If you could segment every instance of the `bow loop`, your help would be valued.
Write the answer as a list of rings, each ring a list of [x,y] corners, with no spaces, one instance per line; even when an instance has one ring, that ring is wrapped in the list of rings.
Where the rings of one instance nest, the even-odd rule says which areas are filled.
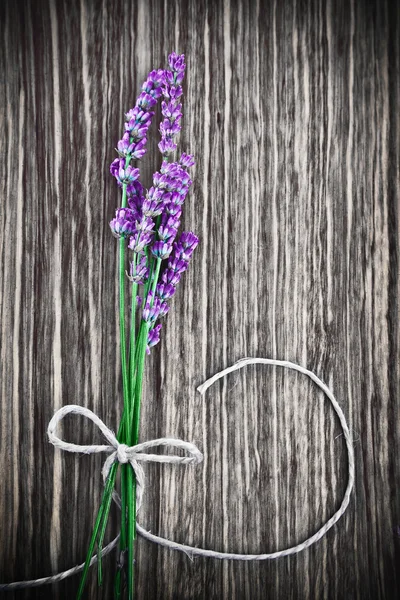
[[[134,450],[136,460],[144,462],[154,462],[178,464],[199,464],[203,459],[203,455],[194,444],[182,440],[171,438],[161,438],[138,444],[131,449]],[[166,446],[185,450],[188,454],[188,456],[169,455],[162,455],[142,453],[146,450],[159,446]]]

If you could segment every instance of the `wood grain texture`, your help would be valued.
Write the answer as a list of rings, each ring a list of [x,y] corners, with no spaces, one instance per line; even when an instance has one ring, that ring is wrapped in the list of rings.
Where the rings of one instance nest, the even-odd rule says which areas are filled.
[[[137,598],[162,600],[369,599],[396,599],[400,593],[400,527],[399,312],[399,191],[400,10],[398,1],[212,1],[4,0],[0,5],[1,83],[0,237],[1,295],[0,579],[4,582],[48,575],[82,562],[101,492],[101,458],[59,454],[46,442],[46,427],[55,410],[68,402],[91,407],[109,426],[116,428],[121,410],[121,383],[118,344],[117,246],[107,227],[120,200],[108,170],[122,126],[124,113],[132,104],[149,69],[165,65],[170,50],[184,51],[188,63],[181,148],[196,154],[195,183],[185,208],[183,226],[199,233],[201,246],[173,301],[161,342],[147,363],[141,440],[173,435],[198,443],[206,459],[200,468],[147,465],[148,485],[139,523],[174,540],[223,551],[257,553],[284,548],[308,537],[338,508],[346,482],[346,454],[339,424],[325,398],[303,376],[267,367],[248,367],[217,384],[202,399],[195,388],[209,376],[247,355],[291,360],[314,370],[334,391],[353,429],[356,460],[356,489],[345,517],[316,546],[296,556],[271,562],[248,564],[189,558],[139,539],[137,557]],[[79,581],[76,577],[51,587],[6,595],[10,598],[73,598]],[[101,439],[88,423],[71,418],[64,428],[65,439],[82,442]],[[94,570],[86,597],[111,599],[115,555],[105,559],[105,588],[97,592]],[[155,134],[141,172],[146,185],[159,164]],[[107,538],[116,534],[118,518],[113,512]]]

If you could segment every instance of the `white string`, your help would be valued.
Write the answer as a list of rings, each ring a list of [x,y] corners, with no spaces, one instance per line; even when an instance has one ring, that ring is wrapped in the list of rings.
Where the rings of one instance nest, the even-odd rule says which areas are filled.
[[[61,450],[90,454],[104,452],[109,454],[102,469],[102,474],[105,482],[113,462],[130,463],[136,475],[137,487],[137,511],[141,505],[145,479],[143,469],[139,462],[159,462],[177,464],[199,464],[204,457],[194,444],[177,439],[163,438],[147,442],[130,447],[119,443],[112,431],[90,410],[76,405],[68,405],[57,411],[49,423],[48,434],[50,442]],[[258,561],[279,558],[297,553],[307,548],[322,538],[333,525],[337,522],[347,509],[354,482],[354,452],[350,433],[343,412],[329,388],[312,372],[294,363],[272,359],[252,358],[243,358],[230,367],[216,374],[196,389],[202,394],[220,378],[249,364],[263,364],[282,367],[298,371],[312,379],[328,398],[339,419],[346,443],[348,458],[348,482],[340,508],[318,531],[306,540],[291,548],[266,554],[239,554],[213,551],[180,544],[152,534],[136,524],[138,533],[150,541],[171,549],[182,551],[191,557],[196,556],[245,561]],[[83,415],[93,421],[101,430],[109,445],[79,445],[66,442],[60,439],[55,433],[58,424],[66,415],[71,413]],[[56,575],[35,580],[5,584],[0,584],[0,591],[6,591],[20,588],[33,587],[56,582],[83,570],[84,563]],[[188,456],[146,454],[143,451],[160,445],[183,449],[188,452]],[[106,555],[117,545],[119,535],[102,550],[102,556]],[[91,558],[90,566],[97,561],[97,554]],[[115,493],[114,498],[119,505],[119,499]]]

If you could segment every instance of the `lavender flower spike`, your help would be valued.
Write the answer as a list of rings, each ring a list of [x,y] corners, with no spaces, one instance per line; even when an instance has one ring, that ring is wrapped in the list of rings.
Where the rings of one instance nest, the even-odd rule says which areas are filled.
[[[147,132],[154,114],[153,109],[161,95],[162,91],[162,85],[164,81],[164,70],[160,70],[150,72],[142,87],[142,91],[138,97],[134,108],[129,111],[126,115],[125,131],[122,138],[117,145],[117,150],[123,160],[116,159],[112,164],[110,168],[111,174],[115,176],[119,185],[125,183],[129,185],[139,177],[139,170],[135,169],[135,177],[130,176],[130,172],[128,170],[133,168],[128,166],[131,159],[139,159],[143,157],[146,152]]]
[[[169,62],[170,70],[165,71],[164,80],[164,85],[162,89],[164,100],[162,103],[162,114],[164,118],[160,125],[161,141],[159,144],[160,151],[165,158],[177,148],[174,139],[181,129],[180,122],[182,115],[182,104],[178,101],[182,93],[182,89],[181,84],[183,80],[186,66],[184,60],[184,55],[179,55],[172,53],[169,57]]]

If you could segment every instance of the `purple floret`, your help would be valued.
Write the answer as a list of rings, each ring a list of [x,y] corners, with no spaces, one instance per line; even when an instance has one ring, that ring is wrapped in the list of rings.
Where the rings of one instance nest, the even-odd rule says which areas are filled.
[[[174,256],[171,256],[168,262],[168,267],[172,272],[181,274],[182,273],[187,270],[188,266],[188,262],[180,259]]]
[[[194,157],[192,155],[188,155],[184,153],[183,153],[180,158],[179,162],[183,167],[188,168],[194,165],[195,163]]]
[[[162,139],[162,140],[158,145],[160,152],[164,155],[162,156],[166,156],[174,152],[177,147],[177,145],[170,139]]]
[[[150,348],[154,346],[159,343],[160,339],[160,331],[163,325],[159,324],[154,327],[154,328],[150,330],[148,334],[148,338],[146,350],[147,354],[150,354]]]
[[[140,284],[144,284],[148,277],[149,271],[146,265],[147,261],[145,256],[141,256],[139,262],[135,266],[135,262],[133,260],[130,264],[130,269],[129,278],[132,283]]]
[[[155,225],[153,220],[152,219],[145,216],[143,216],[140,220],[136,221],[136,230],[144,233],[152,233],[152,231]]]
[[[180,272],[175,272],[169,269],[166,269],[162,274],[161,278],[163,283],[168,284],[170,284],[175,287],[179,283],[181,276]]]
[[[168,60],[170,68],[173,72],[176,75],[184,73],[186,66],[184,60],[184,54],[180,55],[178,55],[178,54],[174,52],[169,55]]]
[[[174,242],[173,253],[173,257],[182,260],[189,261],[194,250],[197,246],[200,240],[191,232],[183,232],[178,242]]]
[[[110,166],[110,171],[112,175],[116,178],[119,185],[121,186],[125,183],[129,185],[133,183],[138,179],[139,175],[139,169],[134,167],[130,166],[125,167],[125,159],[115,159]]]
[[[114,236],[118,238],[123,237],[128,237],[132,235],[136,231],[135,224],[135,219],[136,215],[135,211],[128,208],[120,208],[117,209],[115,218],[109,223],[112,232]]]
[[[118,159],[111,164],[110,169],[112,175],[116,178],[119,185],[126,185],[129,187],[139,176],[139,171],[128,165],[131,159],[135,159],[140,160],[146,152],[147,132],[154,114],[153,109],[162,93],[162,87],[165,81],[165,74],[164,70],[156,70],[150,72],[142,87],[142,91],[139,95],[136,101],[136,106],[126,113],[125,131],[122,138],[117,145],[118,152],[124,158]]]
[[[173,296],[176,290],[176,289],[172,284],[168,284],[160,283],[156,286],[156,293],[159,298],[163,300],[166,300]]]
[[[138,252],[143,252],[144,248],[150,244],[153,240],[153,235],[150,233],[137,232],[135,235],[131,236],[129,242],[128,247],[135,252],[140,253]]]
[[[177,229],[173,227],[171,227],[167,225],[161,225],[158,230],[158,235],[160,240],[168,243],[171,244],[172,240],[176,238],[177,233]]]
[[[169,309],[168,305],[163,301],[159,298],[155,297],[154,296],[153,292],[149,292],[147,297],[145,306],[143,310],[142,316],[143,320],[150,324],[154,322],[160,317],[166,315]]]
[[[152,246],[151,251],[153,255],[157,258],[164,259],[168,258],[172,250],[172,245],[166,242],[162,241],[158,241]]]
[[[142,92],[137,99],[137,106],[144,111],[148,111],[152,109],[156,104],[157,102],[157,98],[145,92]]]

